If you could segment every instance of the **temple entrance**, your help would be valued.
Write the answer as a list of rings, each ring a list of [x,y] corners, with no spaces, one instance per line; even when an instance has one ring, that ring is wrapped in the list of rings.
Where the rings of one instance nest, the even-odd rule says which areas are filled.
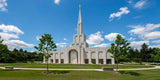
[[[70,51],[69,52],[69,63],[72,64],[78,64],[78,52],[76,50],[72,50]]]

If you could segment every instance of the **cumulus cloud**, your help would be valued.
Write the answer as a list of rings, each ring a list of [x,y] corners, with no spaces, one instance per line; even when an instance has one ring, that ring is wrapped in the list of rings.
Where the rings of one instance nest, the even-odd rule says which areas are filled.
[[[127,40],[132,41],[136,39],[136,38],[131,37]]]
[[[60,2],[60,0],[54,0],[54,3],[58,5]]]
[[[7,11],[6,7],[8,6],[6,0],[0,0],[0,11],[4,12]]]
[[[38,42],[41,37],[40,36],[36,36],[36,39]]]
[[[11,50],[18,47],[21,48],[21,47],[24,48],[30,48],[34,46],[33,44],[29,44],[23,41],[17,40],[11,40],[14,39],[18,39],[20,34],[24,34],[24,32],[22,31],[17,27],[13,25],[6,25],[2,24],[1,26],[0,24],[0,35],[2,38],[3,39],[4,39],[3,45],[4,44],[8,45],[8,48]]]
[[[111,44],[102,43],[102,44],[95,45],[94,47],[107,47]]]
[[[111,21],[115,18],[117,18],[115,17],[119,18],[123,15],[125,14],[125,15],[131,12],[128,10],[128,7],[121,7],[119,10],[121,11],[114,13],[110,14],[109,19],[109,21]]]
[[[17,27],[13,25],[6,25],[2,24],[1,26],[0,24],[0,30],[1,30],[6,33],[13,33],[11,32],[18,34],[24,34],[24,32],[22,31]]]
[[[145,44],[149,45],[149,41],[133,41],[133,43],[132,41],[130,45],[133,49],[134,48],[140,49],[142,45],[142,44],[147,43]]]
[[[134,6],[134,8],[142,9],[146,4],[147,2],[147,0],[141,0],[137,2],[136,2]]]
[[[63,47],[62,48],[67,46],[67,43],[63,42],[59,43],[57,43],[55,44],[59,47]]]
[[[160,45],[153,45],[151,46],[148,47],[155,48],[160,48]]]
[[[160,38],[160,31],[156,31],[154,32],[147,33],[146,35],[143,36],[146,37],[148,39],[155,39]]]
[[[160,40],[153,40],[155,41],[150,41],[153,43],[160,43]]]
[[[129,0],[127,1],[129,4],[133,3],[133,0]]]
[[[24,42],[25,41],[15,40],[8,40],[4,41],[4,44],[8,45],[8,48],[11,50],[17,47],[23,48],[30,47],[30,48],[34,46],[33,44],[29,44]]]
[[[102,38],[101,32],[97,31],[99,32],[93,33],[95,34],[90,34],[88,39],[86,40],[89,45],[92,45],[101,43],[101,42],[105,40]]]
[[[12,38],[17,38],[15,39],[19,38],[19,36],[15,34],[11,34],[2,32],[0,32],[0,36],[3,38],[1,39],[8,40]]]
[[[112,41],[116,40],[116,36],[119,34],[124,38],[126,37],[119,33],[111,33],[107,35],[105,35],[105,39],[109,39],[107,40]]]
[[[134,25],[136,26],[130,25],[130,27],[134,29],[131,30],[127,32],[130,33],[132,35],[137,35],[142,39],[149,39],[147,40],[151,39],[155,39],[160,38],[160,34],[159,36],[160,32],[160,31],[153,31],[156,29],[160,27],[160,24],[148,24],[144,25]]]
[[[68,39],[64,38],[64,42],[65,41]]]

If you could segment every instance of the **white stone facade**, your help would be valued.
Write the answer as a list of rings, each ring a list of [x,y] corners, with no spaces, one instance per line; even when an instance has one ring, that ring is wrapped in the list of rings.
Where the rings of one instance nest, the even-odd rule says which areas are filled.
[[[77,25],[78,27],[77,34],[74,35],[74,42],[70,44],[72,45],[70,46],[68,46],[64,49],[60,49],[56,51],[50,51],[50,53],[54,53],[53,54],[49,60],[48,59],[49,63],[66,64],[114,64],[114,58],[110,57],[113,55],[111,53],[107,52],[107,50],[108,48],[93,47],[91,48],[88,47],[88,43],[86,42],[86,38],[85,34],[82,33],[82,27],[81,10],[81,6],[79,6],[80,10],[79,8],[79,16],[78,25]],[[44,57],[43,63],[46,63],[46,61]]]

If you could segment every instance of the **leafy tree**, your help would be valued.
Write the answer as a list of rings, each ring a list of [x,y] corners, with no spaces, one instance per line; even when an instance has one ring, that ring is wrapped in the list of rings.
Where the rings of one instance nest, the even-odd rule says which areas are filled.
[[[133,48],[130,48],[129,51],[128,58],[133,59],[135,57],[135,53]]]
[[[151,50],[153,50],[150,55],[151,55],[151,57],[152,61],[156,62],[160,62],[160,49],[158,48],[154,48]]]
[[[0,35],[0,62],[9,62],[10,61],[9,58],[10,60],[9,51],[7,45],[2,44],[3,42],[3,38],[2,40]]]
[[[53,39],[51,36],[51,34],[46,34],[42,35],[40,39],[39,38],[40,42],[38,46],[35,46],[36,49],[42,53],[43,53],[43,54],[45,57],[47,61],[47,74],[48,72],[48,60],[51,56],[53,54],[49,54],[49,51],[54,50],[55,50],[56,46],[56,45],[52,39]]]
[[[19,51],[15,48],[14,47],[13,52],[17,52]]]
[[[0,35],[0,43],[1,45],[3,41],[4,41],[1,37]]]
[[[115,43],[113,43],[112,42],[111,47],[112,48],[108,49],[108,53],[109,52],[113,54],[113,58],[116,60],[117,64],[117,72],[118,70],[118,63],[119,57],[126,57],[129,49],[130,49],[129,45],[131,44],[126,42],[128,41],[124,39],[123,39],[121,35],[119,33],[116,38]]]

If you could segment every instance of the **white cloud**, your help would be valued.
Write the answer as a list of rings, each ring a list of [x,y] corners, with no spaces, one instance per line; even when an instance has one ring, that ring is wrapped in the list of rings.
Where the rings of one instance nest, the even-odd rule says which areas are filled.
[[[41,37],[40,36],[36,36],[36,39],[38,42]]]
[[[129,4],[133,3],[133,0],[129,0],[127,1]]]
[[[138,19],[144,17],[142,16],[137,16],[133,17],[133,19]]]
[[[136,38],[131,37],[127,40],[132,41],[136,39]]]
[[[24,32],[22,31],[17,27],[13,25],[6,25],[2,24],[1,26],[0,24],[0,30],[2,30],[4,32],[8,33],[13,32],[17,34],[24,34]]]
[[[30,52],[35,52],[35,50],[30,50]]]
[[[130,33],[132,36],[133,34],[137,35],[142,39],[149,39],[147,40],[152,39],[160,38],[159,32],[160,33],[159,31],[152,31],[160,27],[160,24],[147,24],[145,25],[139,25],[133,26],[133,25],[129,27],[134,28],[131,30],[127,32]]]
[[[28,47],[29,48],[33,47],[35,45],[31,44],[28,44],[23,41],[17,40],[7,40],[3,42],[5,44],[9,46],[7,47],[11,50],[17,47],[24,48]]]
[[[105,35],[105,39],[109,39],[107,40],[112,41],[116,40],[117,35],[119,34],[124,38],[126,37],[119,33],[111,33],[107,35]]]
[[[65,41],[68,39],[64,38],[64,42]]]
[[[160,38],[160,31],[156,31],[154,32],[147,33],[146,35],[143,36],[146,37],[148,39],[155,39]]]
[[[99,32],[93,33],[95,34],[90,34],[88,39],[86,40],[89,45],[98,44],[102,42],[103,41],[105,40],[102,38],[101,32],[97,31]]]
[[[130,10],[129,12],[128,7],[122,7],[118,10],[121,10],[119,12],[110,14],[109,19],[109,21],[111,21],[116,17],[120,18],[122,15],[130,13]]]
[[[63,42],[59,43],[56,43],[57,46],[62,47],[66,47],[67,45],[67,43]]]
[[[12,38],[17,38],[15,39],[19,38],[19,36],[15,34],[11,34],[2,32],[0,32],[0,36],[3,38],[1,39],[8,40]]]
[[[147,2],[147,0],[141,0],[137,2],[134,6],[134,8],[142,9],[146,4]]]
[[[14,39],[18,39],[20,34],[24,34],[24,32],[22,31],[17,27],[13,25],[6,25],[2,24],[1,26],[0,24],[0,37],[1,35],[2,39],[4,39],[3,45],[4,44],[6,44],[10,50],[11,50],[18,47],[21,48],[21,47],[24,48],[30,48],[34,46],[33,44],[29,44],[23,41],[19,40],[11,40]]]
[[[54,0],[54,3],[58,5],[60,2],[60,0]]]
[[[160,43],[160,40],[153,40],[155,41],[150,41],[153,43]]]
[[[0,0],[0,11],[4,12],[7,11],[6,7],[8,6],[6,0]]]
[[[107,47],[111,44],[102,43],[102,44],[95,45],[94,47]]]
[[[160,45],[153,45],[151,46],[148,47],[155,48],[160,48]]]
[[[134,48],[140,49],[142,45],[142,44],[147,43],[145,44],[149,45],[149,41],[133,41],[133,43],[132,41],[130,45],[133,49]]]

